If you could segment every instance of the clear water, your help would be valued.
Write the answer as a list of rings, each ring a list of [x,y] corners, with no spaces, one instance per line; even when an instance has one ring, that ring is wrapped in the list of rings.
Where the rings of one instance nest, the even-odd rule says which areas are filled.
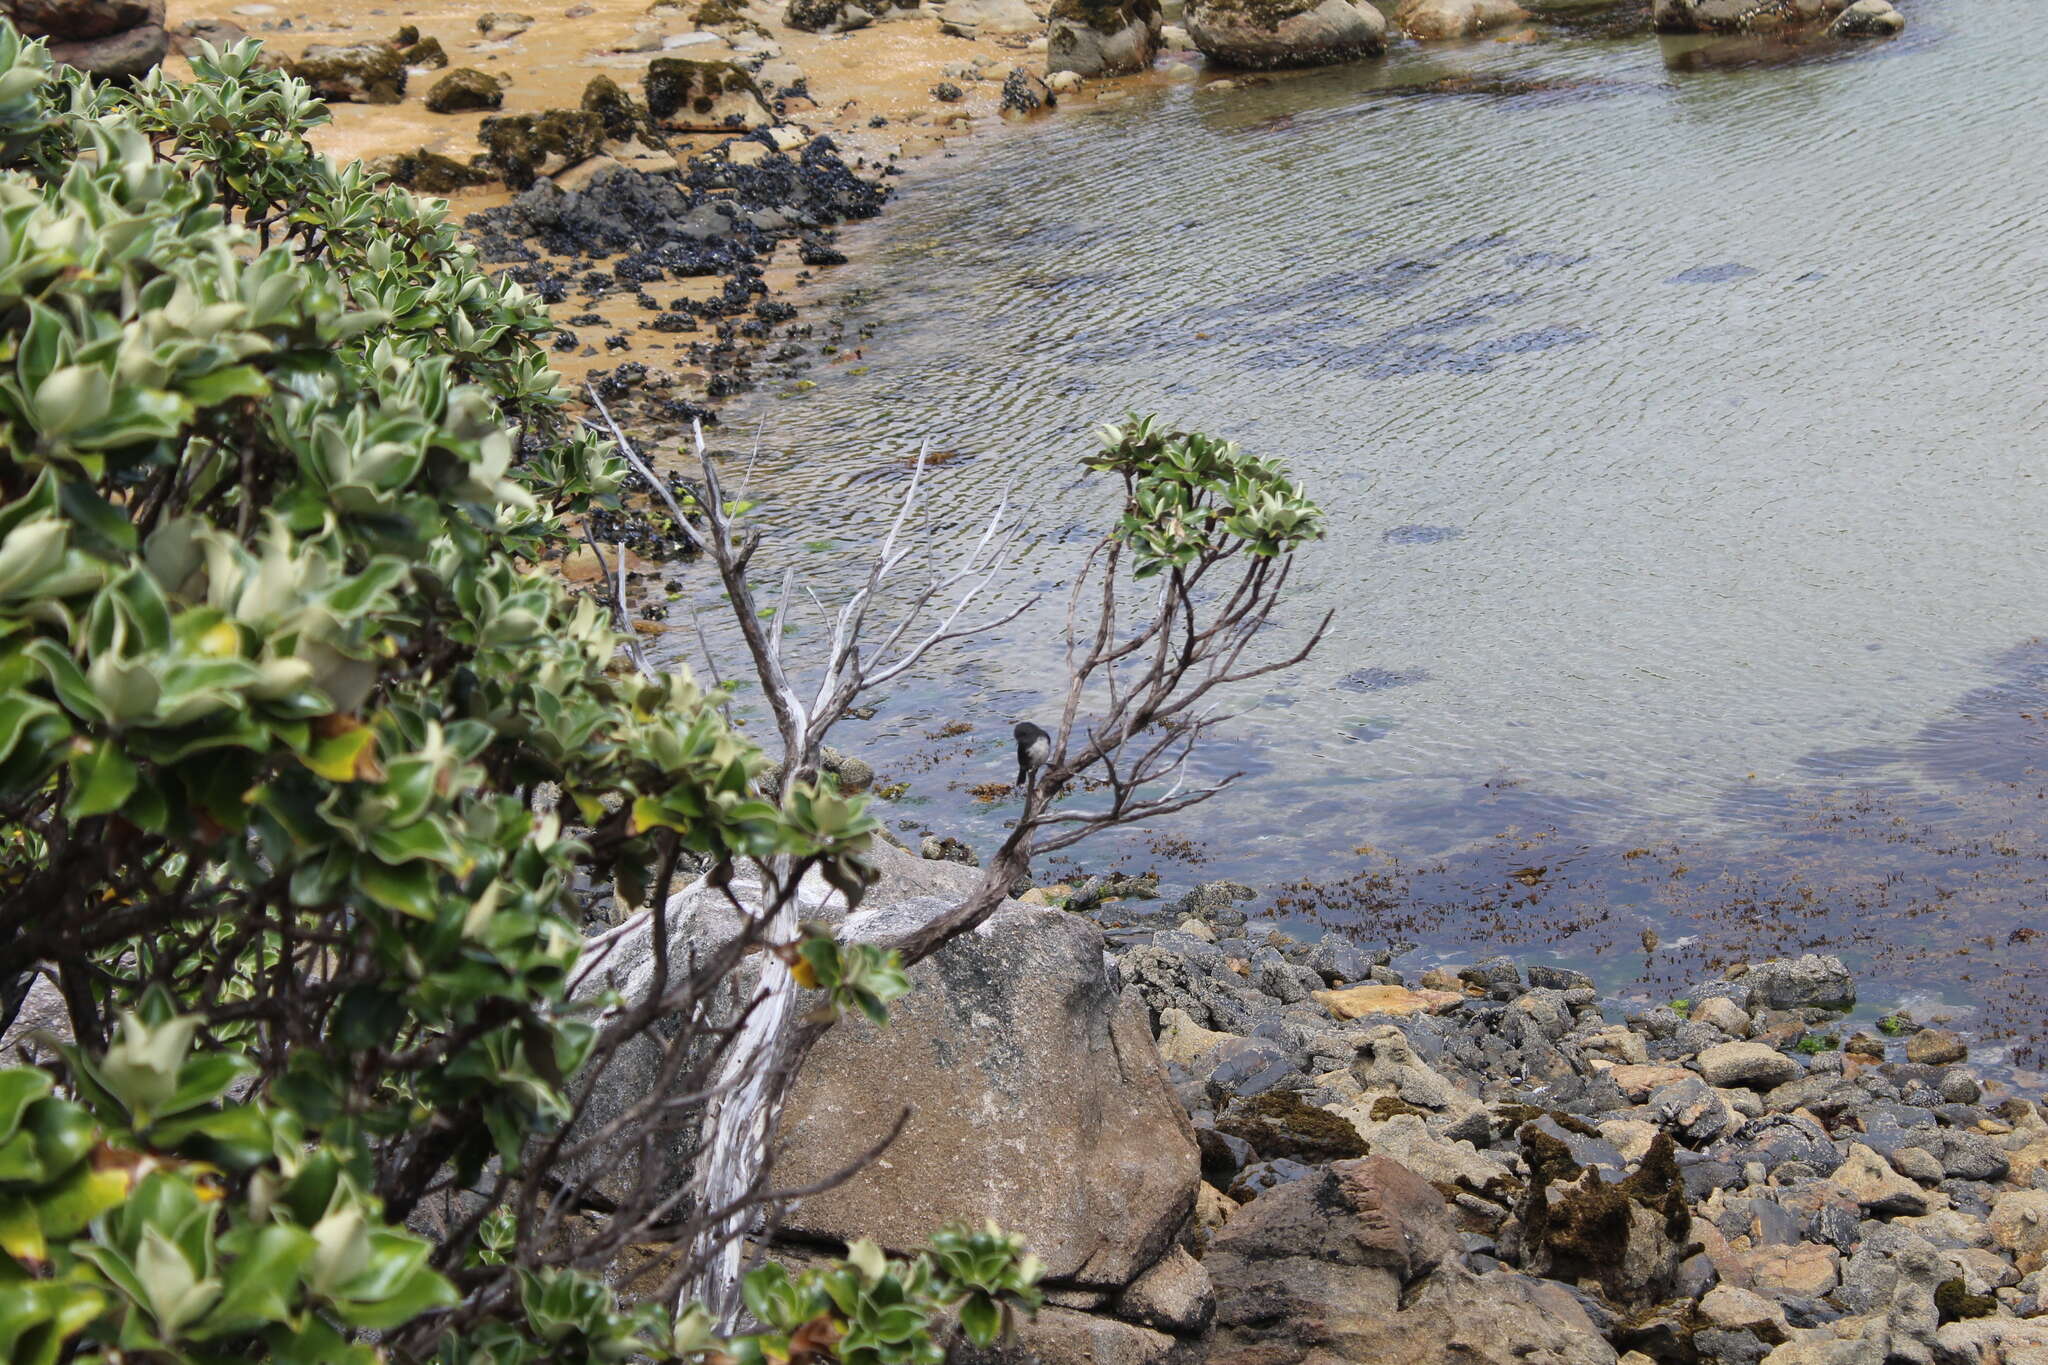
[[[1859,964],[1869,1004],[1953,1016],[2032,1066],[2048,941],[2031,942],[2048,842],[2042,795],[2044,557],[2048,208],[2048,28],[2019,0],[1911,0],[1903,38],[1796,63],[1714,69],[1652,35],[1464,43],[1222,92],[1174,82],[1011,130],[917,180],[863,240],[843,311],[873,334],[800,396],[764,395],[723,430],[735,446],[761,431],[753,481],[794,534],[776,547],[829,597],[846,586],[847,551],[886,517],[921,441],[948,455],[931,481],[930,527],[959,530],[1011,488],[1032,510],[1033,537],[996,601],[1059,587],[1109,510],[1101,491],[1072,477],[1092,424],[1131,408],[1157,411],[1287,459],[1329,513],[1330,538],[1307,555],[1276,649],[1330,608],[1338,623],[1312,662],[1261,687],[1203,769],[1247,777],[1209,807],[1087,848],[1080,862],[1253,882],[1277,916],[1420,940],[1439,958],[1503,948],[1591,965],[1611,988],[1654,996],[1743,953],[1823,946]],[[1010,809],[967,790],[1010,777],[1008,727],[1057,687],[1056,606],[985,643],[938,657],[838,738],[908,787],[891,820],[991,843]]]

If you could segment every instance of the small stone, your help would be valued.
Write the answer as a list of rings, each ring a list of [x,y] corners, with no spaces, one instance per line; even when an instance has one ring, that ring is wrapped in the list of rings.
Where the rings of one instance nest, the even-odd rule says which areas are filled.
[[[1723,1330],[1748,1332],[1767,1343],[1778,1343],[1787,1339],[1789,1328],[1783,1308],[1757,1294],[1731,1285],[1721,1284],[1708,1291],[1699,1301],[1699,1311],[1707,1320]]]
[[[1681,1067],[1655,1064],[1641,1065],[1623,1065],[1610,1068],[1603,1073],[1606,1078],[1613,1081],[1627,1098],[1640,1103],[1654,1092],[1691,1078],[1692,1074]]]
[[[1887,37],[1901,32],[1906,25],[1906,20],[1888,0],[1856,0],[1836,17],[1829,30],[1830,34],[1837,37]]]
[[[1208,1273],[1185,1249],[1175,1245],[1157,1262],[1143,1272],[1116,1298],[1115,1313],[1119,1318],[1164,1331],[1196,1334],[1207,1327],[1214,1313],[1215,1299]]]
[[[1724,997],[1711,997],[1698,1003],[1691,1012],[1690,1019],[1706,1024],[1733,1038],[1747,1038],[1751,1029],[1750,1016],[1732,1001]]]
[[[1759,1090],[1767,1090],[1790,1081],[1800,1075],[1800,1067],[1791,1058],[1760,1042],[1735,1041],[1710,1047],[1699,1053],[1696,1060],[1702,1076],[1715,1087],[1741,1086]]]
[[[930,92],[933,98],[943,103],[957,103],[965,97],[962,88],[951,81],[942,81],[932,87]]]
[[[1909,1061],[1924,1065],[1946,1065],[1964,1060],[1968,1054],[1968,1048],[1956,1033],[1942,1029],[1928,1029],[1914,1035],[1906,1044],[1906,1054]]]
[[[1851,1143],[1842,1165],[1829,1178],[1848,1191],[1867,1212],[1880,1217],[1905,1215],[1917,1216],[1928,1212],[1928,1198],[1916,1185],[1896,1172],[1872,1149],[1860,1143]]]
[[[1931,1186],[1939,1184],[1946,1176],[1941,1164],[1930,1152],[1921,1147],[1909,1146],[1897,1149],[1890,1154],[1890,1162],[1898,1172],[1924,1185]]]
[[[535,21],[534,16],[515,12],[491,11],[480,15],[476,21],[477,30],[487,38],[501,40],[518,36],[528,30]]]
[[[1216,932],[1212,927],[1200,920],[1191,917],[1181,921],[1177,927],[1177,931],[1210,943],[1216,942],[1217,938]]]

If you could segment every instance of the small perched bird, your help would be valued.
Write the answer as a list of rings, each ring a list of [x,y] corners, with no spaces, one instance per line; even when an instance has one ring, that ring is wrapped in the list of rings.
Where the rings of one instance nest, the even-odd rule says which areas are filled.
[[[1016,785],[1023,786],[1028,782],[1031,772],[1045,764],[1050,755],[1051,737],[1043,728],[1029,721],[1021,721],[1014,727],[1019,767]]]

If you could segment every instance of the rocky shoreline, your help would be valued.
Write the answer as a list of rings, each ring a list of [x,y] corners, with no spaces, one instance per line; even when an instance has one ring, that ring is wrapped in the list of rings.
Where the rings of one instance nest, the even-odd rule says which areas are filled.
[[[787,1230],[806,1245],[876,1222],[901,1237],[941,1214],[992,1216],[1026,1232],[1054,1269],[1050,1307],[1003,1350],[1006,1360],[1281,1365],[1315,1361],[1855,1365],[2037,1362],[2048,1358],[2048,1128],[2039,1103],[1971,1070],[1965,1040],[1934,1028],[1842,1035],[1855,984],[1838,958],[1807,955],[1734,967],[1670,1006],[1611,1011],[1581,974],[1501,957],[1412,977],[1339,933],[1308,943],[1246,924],[1235,887],[1212,883],[1171,906],[1160,929],[1115,935],[1068,911],[1012,902],[988,927],[919,968],[901,1029],[837,1028],[812,1062],[787,1133],[801,1172],[851,1148],[895,1104],[945,1106],[844,1191],[799,1204]],[[885,850],[882,902],[958,891],[968,869]],[[1140,1022],[1158,1060],[1133,1057]]]

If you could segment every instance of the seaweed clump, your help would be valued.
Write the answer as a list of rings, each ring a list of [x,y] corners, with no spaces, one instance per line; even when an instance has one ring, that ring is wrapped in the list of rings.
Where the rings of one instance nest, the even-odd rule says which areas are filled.
[[[1276,1090],[1257,1095],[1236,1104],[1216,1124],[1219,1131],[1249,1143],[1264,1159],[1284,1158],[1311,1164],[1361,1157],[1369,1153],[1368,1145],[1349,1121],[1309,1103],[1294,1091]]]

